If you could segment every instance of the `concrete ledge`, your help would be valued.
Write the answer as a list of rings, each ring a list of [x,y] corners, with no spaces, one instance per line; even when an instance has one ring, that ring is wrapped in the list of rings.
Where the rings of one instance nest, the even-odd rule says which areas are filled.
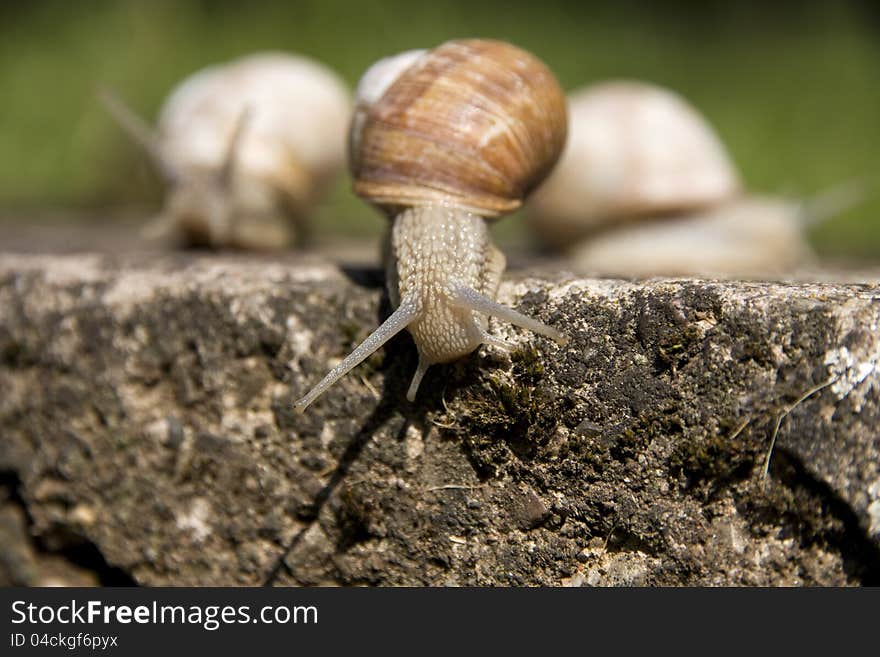
[[[319,259],[263,260],[251,257],[118,255],[0,255],[0,485],[0,501],[26,513],[25,531],[37,545],[29,549],[61,557],[86,544],[108,569],[143,584],[606,585],[679,585],[880,584],[880,289],[877,285],[740,283],[681,280],[624,281],[516,276],[503,284],[500,299],[567,330],[574,340],[564,349],[493,320],[491,331],[520,345],[512,355],[486,348],[453,365],[431,368],[416,405],[403,400],[416,357],[408,335],[393,341],[324,396],[302,417],[292,414],[291,403],[372,330],[385,311],[380,276],[368,270],[343,271]],[[32,560],[11,558],[25,548],[7,543],[0,550],[8,581],[41,582]],[[767,478],[762,471],[777,423],[779,428]]]

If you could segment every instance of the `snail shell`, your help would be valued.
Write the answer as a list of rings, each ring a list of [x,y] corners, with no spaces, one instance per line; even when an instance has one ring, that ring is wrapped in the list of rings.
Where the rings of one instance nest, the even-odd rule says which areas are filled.
[[[681,95],[653,85],[631,81],[611,81],[587,87],[569,95],[569,138],[559,163],[553,173],[531,199],[528,219],[541,240],[554,247],[564,246],[602,227],[623,222],[711,207],[735,197],[741,190],[740,178],[722,143],[706,120]]]
[[[496,217],[519,208],[524,197],[547,175],[559,156],[565,139],[566,125],[565,97],[551,71],[535,57],[508,43],[489,40],[461,40],[448,42],[426,53],[411,52],[390,60],[384,60],[366,74],[360,89],[362,96],[352,131],[350,167],[355,180],[355,193],[392,212],[397,208],[445,201],[485,217]]]
[[[489,314],[564,343],[568,340],[559,331],[494,301],[505,264],[504,256],[491,242],[486,220],[518,208],[528,192],[548,174],[565,144],[566,118],[564,94],[551,72],[532,55],[510,44],[488,40],[449,41],[430,51],[412,51],[379,61],[362,77],[350,133],[350,163],[356,193],[385,211],[392,220],[385,250],[388,292],[395,309],[391,316],[294,406],[300,413],[325,390],[405,327],[412,334],[420,359],[406,398],[412,401],[429,366],[460,358],[483,344],[511,347],[487,332]]]
[[[349,133],[349,150],[350,164],[360,158],[360,141],[364,125],[369,114],[369,110],[383,97],[385,93],[401,74],[428,51],[424,49],[416,49],[399,53],[379,60],[371,66],[362,76],[357,85],[355,92],[355,107]]]
[[[140,138],[168,183],[164,212],[153,233],[175,232],[188,243],[218,247],[277,248],[292,242],[295,224],[300,221],[327,181],[343,167],[345,159],[345,132],[351,108],[350,94],[342,80],[328,68],[306,57],[280,53],[260,53],[198,71],[175,87],[161,109],[155,134],[143,127]],[[137,120],[116,102],[110,104],[115,116],[129,129]]]

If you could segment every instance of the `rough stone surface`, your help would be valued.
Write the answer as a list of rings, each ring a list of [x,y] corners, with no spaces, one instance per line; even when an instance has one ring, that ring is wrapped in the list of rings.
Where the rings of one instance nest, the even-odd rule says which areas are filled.
[[[193,255],[141,257],[128,255],[0,255],[0,520],[2,575],[10,583],[38,583],[41,563],[64,561],[72,582],[87,569],[101,583],[128,578],[140,584],[547,585],[880,585],[880,287],[872,284],[784,284],[667,280],[631,282],[550,276],[512,277],[502,285],[501,300],[566,330],[573,339],[565,349],[492,319],[492,332],[519,345],[510,355],[486,347],[457,363],[431,368],[415,405],[403,400],[416,360],[410,337],[399,336],[298,417],[291,404],[368,333],[388,310],[378,272],[339,269],[317,259],[276,260]],[[762,471],[777,423],[779,428],[766,479]]]

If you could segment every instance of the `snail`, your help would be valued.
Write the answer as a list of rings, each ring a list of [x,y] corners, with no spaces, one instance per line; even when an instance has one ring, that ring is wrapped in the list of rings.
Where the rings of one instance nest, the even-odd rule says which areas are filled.
[[[793,200],[782,198],[750,196],[676,216],[657,218],[636,224],[626,224],[615,229],[599,233],[574,245],[571,251],[571,259],[579,269],[613,275],[644,277],[662,275],[733,276],[749,278],[782,273],[810,260],[814,256],[803,234],[806,223],[805,206]]]
[[[485,343],[510,349],[511,345],[487,333],[487,316],[492,315],[565,344],[568,338],[554,328],[494,301],[506,258],[491,242],[487,222],[519,208],[524,198],[552,169],[564,145],[567,120],[564,94],[550,70],[530,53],[500,40],[452,40],[428,51],[412,51],[376,62],[359,82],[349,137],[349,163],[356,193],[388,215],[391,222],[384,249],[387,288],[394,310],[386,321],[294,405],[299,413],[338,380],[405,327],[412,334],[420,358],[406,397],[413,402],[424,374],[432,364],[452,361],[469,353]]]
[[[595,273],[636,276],[665,274],[751,276],[783,272],[813,258],[805,235],[808,224],[825,218],[832,203],[806,203],[791,199],[758,196],[747,193],[726,149],[707,121],[679,94],[651,84],[629,81],[611,81],[590,86],[569,95],[569,138],[557,168],[531,199],[527,218],[535,233],[550,248],[567,250],[575,268]]]
[[[294,243],[302,229],[306,213],[328,181],[343,168],[345,159],[345,134],[351,110],[350,94],[342,79],[324,65],[303,56],[270,52],[250,55],[225,64],[208,67],[189,76],[174,89],[161,107],[155,132],[109,90],[101,92],[104,104],[123,129],[146,151],[167,186],[163,210],[145,232],[148,237],[157,238],[175,235],[191,246],[279,249]]]

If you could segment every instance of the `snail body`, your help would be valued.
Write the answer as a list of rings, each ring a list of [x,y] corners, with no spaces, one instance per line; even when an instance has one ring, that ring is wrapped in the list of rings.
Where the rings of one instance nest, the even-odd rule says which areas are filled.
[[[108,108],[128,132],[143,145],[167,184],[163,211],[149,231],[152,236],[175,234],[189,245],[268,249],[286,247],[295,240],[297,227],[328,180],[343,167],[345,154],[344,136],[351,105],[349,93],[342,80],[328,68],[306,57],[280,53],[260,53],[198,71],[176,86],[160,109],[156,130],[152,130],[113,96],[105,96]]]
[[[805,205],[793,200],[749,195],[743,188],[741,178],[723,144],[708,122],[681,96],[661,87],[633,81],[612,81],[589,86],[568,96],[570,116],[569,139],[559,165],[530,201],[528,218],[534,233],[548,247],[568,251],[573,267],[591,273],[622,275],[738,275],[757,276],[783,271],[812,257],[805,235]]]
[[[599,233],[574,245],[570,253],[571,260],[581,270],[609,275],[640,277],[667,275],[733,276],[751,278],[784,273],[811,259],[812,252],[804,237],[807,208],[805,204],[782,198],[749,196],[709,208],[622,226],[616,229]]]
[[[417,51],[379,62],[362,77],[351,128],[349,161],[356,193],[383,211],[392,220],[384,251],[389,296],[395,309],[389,318],[295,405],[302,412],[321,393],[405,327],[411,332],[419,354],[419,363],[406,397],[412,401],[429,366],[458,359],[485,343],[510,347],[487,333],[487,316],[491,314],[565,344],[567,338],[555,329],[494,301],[505,264],[504,256],[491,242],[487,222],[519,207],[527,194],[547,175],[561,152],[566,130],[565,97],[552,73],[534,56],[508,43],[488,40],[449,41],[428,52]]]

